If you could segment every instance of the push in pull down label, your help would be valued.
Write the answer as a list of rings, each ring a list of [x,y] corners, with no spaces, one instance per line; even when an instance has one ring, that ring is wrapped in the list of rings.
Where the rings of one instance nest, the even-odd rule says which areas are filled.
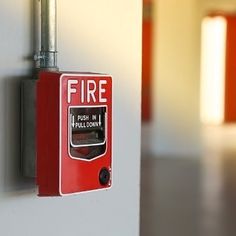
[[[77,106],[77,107],[69,107],[70,125],[69,123],[70,131],[70,154],[72,157],[91,160],[93,158],[100,156],[105,152],[106,146],[106,138],[107,140],[106,127],[107,119],[106,106],[96,107],[82,107]],[[87,153],[85,156],[85,149]]]

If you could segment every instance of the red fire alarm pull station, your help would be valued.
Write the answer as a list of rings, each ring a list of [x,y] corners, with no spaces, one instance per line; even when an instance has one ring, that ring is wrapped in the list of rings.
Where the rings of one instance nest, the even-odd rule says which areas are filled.
[[[41,72],[37,84],[37,181],[39,188],[39,196],[60,196],[87,191],[111,188],[112,158],[112,83],[111,76],[99,74],[79,73],[45,72]]]
[[[23,176],[37,179],[36,180],[38,187],[39,196],[63,196],[88,191],[106,189],[110,188],[112,184],[112,79],[110,75],[91,73],[86,73],[60,72],[57,66],[56,8],[57,0],[41,0],[34,2],[40,5],[34,9],[42,8],[37,14],[41,15],[41,41],[41,50],[34,55],[35,65],[35,72],[33,78],[22,81],[21,92],[21,166]]]

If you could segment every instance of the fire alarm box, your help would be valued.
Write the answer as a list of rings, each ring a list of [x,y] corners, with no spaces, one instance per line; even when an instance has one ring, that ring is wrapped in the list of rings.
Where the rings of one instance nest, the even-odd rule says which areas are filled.
[[[109,75],[86,73],[76,73],[46,72],[39,73],[39,79],[37,83],[37,147],[37,182],[39,189],[39,196],[60,196],[95,190],[110,188],[112,183],[112,81]]]

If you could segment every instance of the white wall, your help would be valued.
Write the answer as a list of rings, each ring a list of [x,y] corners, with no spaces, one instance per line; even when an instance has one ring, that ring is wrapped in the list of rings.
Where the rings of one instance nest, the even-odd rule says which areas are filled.
[[[228,13],[232,12],[235,13],[236,9],[236,0],[202,0],[200,2],[201,9],[201,13],[204,15],[212,11],[222,11]]]
[[[63,236],[72,235],[92,236],[96,235],[101,236],[105,234],[115,236],[137,236],[139,231],[139,201],[140,139],[140,104],[141,40],[141,0],[120,0],[80,1],[74,0],[58,1],[59,35],[59,67],[64,70],[72,70],[106,72],[112,74],[114,78],[114,123],[113,133],[114,143],[113,147],[114,173],[114,181],[112,190],[83,194],[74,197],[58,198],[37,198],[36,189],[33,182],[21,177],[19,172],[20,154],[20,123],[19,80],[30,73],[31,64],[27,59],[32,50],[31,38],[32,26],[31,10],[33,1],[27,0],[16,0],[12,1],[2,0],[0,11],[0,36],[1,40],[0,47],[1,54],[0,73],[0,199],[0,235],[9,236],[17,235],[21,236],[54,235]]]
[[[155,156],[197,156],[200,150],[199,131],[199,84],[200,40],[199,7],[198,1],[194,0],[183,0],[179,1],[173,0],[157,0],[156,4],[154,20],[155,32],[154,36],[156,44],[154,51],[154,118],[151,136],[151,150]]]
[[[152,124],[144,124],[142,132],[142,145],[144,153],[149,152],[156,157],[200,157],[202,148],[200,114],[200,70],[201,22],[204,16],[215,10],[219,10],[229,12],[235,12],[236,8],[236,0],[164,0],[154,0],[155,5],[154,24],[154,61],[153,72],[154,76],[153,93],[154,100],[153,107],[154,118]]]

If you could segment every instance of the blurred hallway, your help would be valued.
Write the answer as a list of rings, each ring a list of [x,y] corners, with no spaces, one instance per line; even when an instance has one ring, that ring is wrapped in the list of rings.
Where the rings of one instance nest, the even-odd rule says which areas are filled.
[[[236,138],[236,126],[230,125],[225,126],[219,126],[205,127],[202,131],[204,143],[204,150],[201,158],[193,158],[185,159],[177,157],[159,158],[148,156],[143,157],[142,164],[142,180],[141,203],[141,236],[234,236],[236,233],[236,148],[235,142]]]

